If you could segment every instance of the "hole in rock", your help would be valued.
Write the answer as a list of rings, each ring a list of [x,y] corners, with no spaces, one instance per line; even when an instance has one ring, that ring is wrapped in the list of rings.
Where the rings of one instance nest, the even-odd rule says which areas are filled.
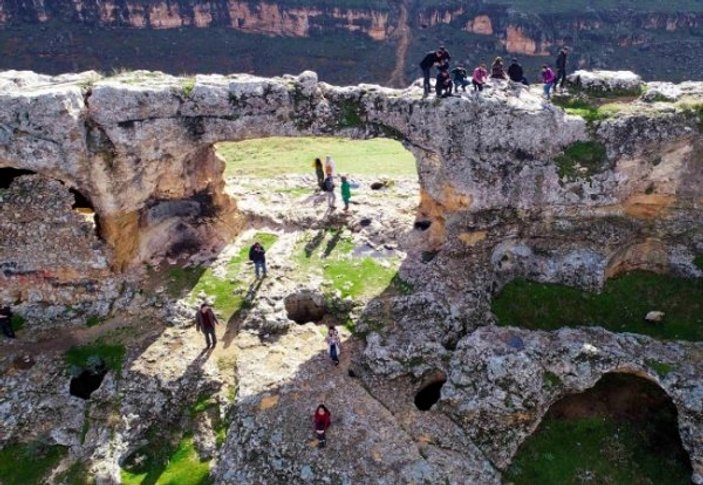
[[[71,395],[85,400],[89,399],[92,393],[99,388],[107,372],[106,365],[102,364],[94,369],[88,369],[84,370],[77,376],[71,379],[69,390]]]
[[[18,177],[24,175],[35,175],[36,173],[29,170],[17,169],[9,167],[0,168],[0,189],[5,189],[9,188],[13,181]]]
[[[426,220],[422,220],[420,221],[416,221],[414,224],[414,228],[423,231],[427,230],[431,225],[433,221]]]
[[[416,395],[414,401],[416,407],[421,411],[425,411],[430,410],[433,405],[438,402],[441,396],[441,390],[446,381],[446,377],[443,373],[439,373],[434,379],[419,390]]]
[[[382,189],[387,186],[386,185],[384,182],[375,182],[371,184],[370,187],[373,190],[378,190]]]
[[[372,220],[368,218],[364,218],[359,221],[359,225],[362,227],[366,227],[372,224]]]
[[[612,373],[603,376],[594,387],[581,393],[567,396],[552,405],[537,429],[521,446],[506,474],[507,481],[517,483],[573,483],[582,482],[584,470],[590,470],[592,474],[588,481],[592,483],[690,483],[692,469],[689,457],[682,445],[678,426],[677,409],[669,396],[655,383],[647,379],[630,374]]]
[[[302,291],[297,293],[290,295],[285,298],[284,303],[288,318],[299,324],[303,324],[311,322],[315,323],[320,321],[327,313],[326,305],[324,299],[320,294],[310,291]]]

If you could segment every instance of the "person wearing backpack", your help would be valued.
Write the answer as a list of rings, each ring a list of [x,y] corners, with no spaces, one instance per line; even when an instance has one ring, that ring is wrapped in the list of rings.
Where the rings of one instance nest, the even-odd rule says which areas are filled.
[[[328,175],[325,179],[324,184],[324,189],[327,195],[328,208],[332,209],[336,208],[335,204],[336,200],[335,191],[334,192],[335,186],[334,179],[332,175]]]
[[[253,262],[255,266],[255,270],[256,278],[259,279],[261,270],[263,278],[267,276],[266,260],[265,255],[265,251],[263,247],[259,242],[255,242],[251,247],[249,253],[249,259]]]

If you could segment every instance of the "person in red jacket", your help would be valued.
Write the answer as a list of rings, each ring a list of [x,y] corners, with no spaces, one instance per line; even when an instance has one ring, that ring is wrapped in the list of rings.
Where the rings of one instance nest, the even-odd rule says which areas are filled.
[[[315,434],[318,440],[318,448],[324,448],[326,443],[326,431],[331,424],[331,412],[321,403],[316,410],[313,417]]]

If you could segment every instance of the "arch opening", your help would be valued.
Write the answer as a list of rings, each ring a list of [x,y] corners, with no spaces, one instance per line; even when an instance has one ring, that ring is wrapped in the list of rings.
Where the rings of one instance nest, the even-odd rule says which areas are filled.
[[[425,383],[416,394],[414,399],[414,403],[417,409],[421,411],[428,411],[438,402],[441,397],[441,390],[447,380],[446,375],[442,372],[438,372],[430,377],[429,382]]]
[[[670,397],[653,381],[632,374],[610,373],[603,376],[594,387],[581,393],[567,396],[552,405],[533,434],[527,438],[518,451],[506,473],[506,478],[515,483],[575,483],[586,481],[593,483],[689,483],[692,470],[690,459],[682,445],[679,433],[676,408]]]
[[[99,364],[92,368],[83,370],[76,376],[71,379],[69,387],[69,391],[70,395],[86,400],[90,399],[92,393],[100,387],[107,372],[107,368],[104,362],[100,361]]]
[[[19,177],[23,175],[34,175],[37,173],[30,170],[11,168],[13,167],[2,167],[0,170],[0,189],[8,189],[14,180]]]

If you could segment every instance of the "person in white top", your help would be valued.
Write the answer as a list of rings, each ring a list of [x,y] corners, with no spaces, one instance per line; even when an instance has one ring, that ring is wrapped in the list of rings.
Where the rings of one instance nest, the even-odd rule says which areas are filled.
[[[327,155],[325,161],[324,168],[326,177],[327,176],[335,176],[335,169],[336,169],[334,161],[330,155]]]

